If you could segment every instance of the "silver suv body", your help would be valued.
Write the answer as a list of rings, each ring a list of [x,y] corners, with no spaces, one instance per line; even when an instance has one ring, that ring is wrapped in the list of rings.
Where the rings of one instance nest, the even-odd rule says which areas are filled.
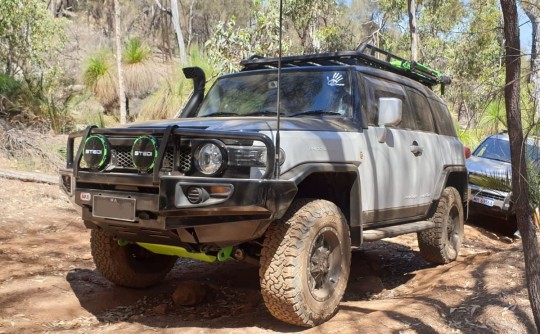
[[[349,269],[351,247],[360,247],[363,242],[418,231],[421,253],[429,262],[444,263],[455,260],[460,247],[467,207],[468,182],[462,145],[457,138],[449,112],[444,103],[430,88],[445,81],[434,72],[370,46],[368,50],[316,55],[283,57],[281,71],[276,70],[278,59],[257,57],[243,62],[244,70],[220,77],[204,97],[204,74],[196,68],[185,69],[186,76],[194,78],[195,92],[179,118],[131,125],[125,128],[105,129],[92,127],[68,137],[68,166],[61,174],[63,188],[81,208],[85,225],[92,230],[92,249],[97,268],[110,280],[120,285],[138,287],[156,284],[174,264],[174,255],[211,262],[235,259],[259,265],[263,297],[270,312],[283,321],[304,326],[317,325],[333,315],[345,290]],[[392,61],[380,60],[373,52],[384,53]],[[75,154],[76,138],[81,140]]]

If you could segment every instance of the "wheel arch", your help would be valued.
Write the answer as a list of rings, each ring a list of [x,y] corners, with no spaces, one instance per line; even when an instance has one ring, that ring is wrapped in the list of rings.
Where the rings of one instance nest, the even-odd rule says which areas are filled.
[[[457,190],[460,195],[463,204],[464,216],[466,220],[468,216],[468,186],[468,175],[467,170],[465,166],[446,166],[443,171],[436,188],[434,195],[434,206],[435,208],[441,197],[443,192],[446,187],[453,187]]]
[[[293,179],[298,189],[295,198],[313,198],[324,199],[332,202],[338,206],[347,220],[350,229],[352,246],[360,246],[362,238],[361,209],[361,200],[360,181],[358,169],[354,164],[344,164],[314,163],[299,166],[284,174],[284,179],[288,175],[294,175]]]

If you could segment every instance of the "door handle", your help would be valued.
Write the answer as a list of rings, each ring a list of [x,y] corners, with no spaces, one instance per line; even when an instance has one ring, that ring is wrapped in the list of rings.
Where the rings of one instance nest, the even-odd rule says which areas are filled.
[[[418,145],[419,144],[415,141],[413,141],[412,145],[410,147],[410,151],[416,156],[418,156],[422,154],[423,152],[423,147]]]

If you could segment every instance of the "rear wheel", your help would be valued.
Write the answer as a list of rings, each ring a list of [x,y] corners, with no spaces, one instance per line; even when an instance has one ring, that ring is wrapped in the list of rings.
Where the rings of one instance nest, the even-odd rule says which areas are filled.
[[[94,262],[98,271],[106,278],[110,281],[118,285],[127,287],[138,288],[147,287],[156,284],[162,280],[173,267],[178,257],[157,254],[153,253],[135,244],[130,243],[124,246],[120,246],[117,241],[110,235],[100,230],[92,230],[91,235],[91,250]]]
[[[325,200],[301,199],[293,202],[286,215],[279,221],[271,225],[266,233],[262,251],[260,272],[261,290],[266,306],[272,315],[285,322],[296,325],[312,327],[326,321],[334,315],[345,291],[350,269],[350,238],[347,223],[339,208],[333,203]]]
[[[421,256],[427,261],[434,263],[443,264],[454,261],[457,257],[461,246],[464,228],[464,218],[461,198],[458,191],[452,187],[447,187],[443,192],[436,211],[431,220],[435,223],[435,227],[418,233],[418,241]]]

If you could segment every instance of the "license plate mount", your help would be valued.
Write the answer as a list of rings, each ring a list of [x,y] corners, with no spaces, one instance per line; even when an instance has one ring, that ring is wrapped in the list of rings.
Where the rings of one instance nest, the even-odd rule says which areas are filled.
[[[109,196],[97,195],[93,195],[93,208],[92,213],[94,217],[126,221],[130,221],[131,222],[135,221],[136,199],[132,198],[128,198]]]

